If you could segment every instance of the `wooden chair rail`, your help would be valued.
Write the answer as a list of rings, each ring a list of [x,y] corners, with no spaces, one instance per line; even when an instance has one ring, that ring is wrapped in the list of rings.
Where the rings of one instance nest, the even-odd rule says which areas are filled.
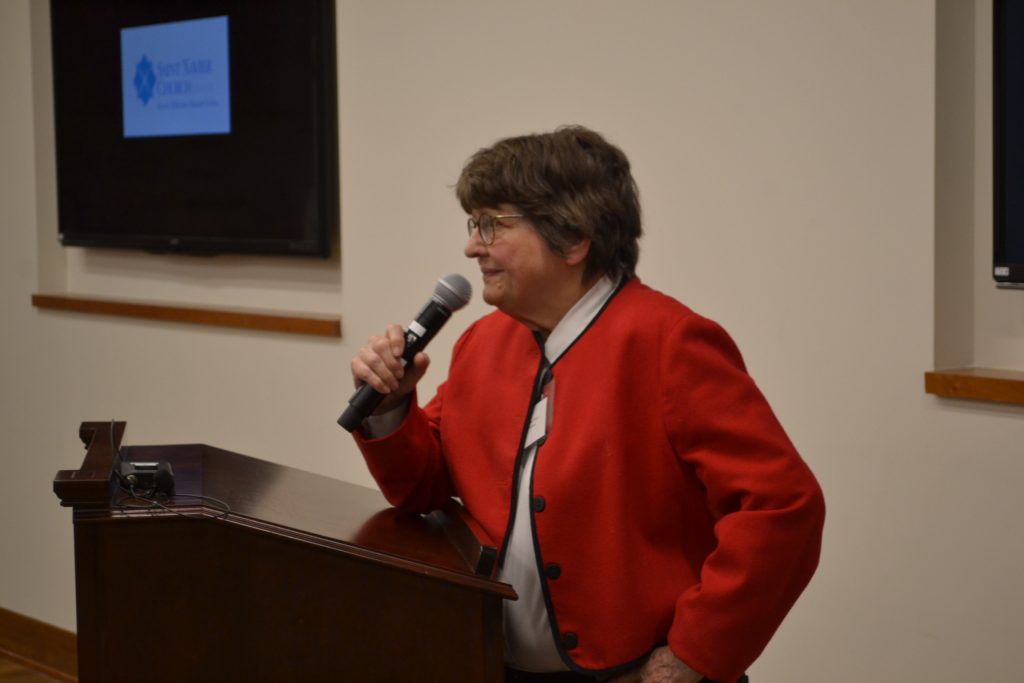
[[[1018,371],[983,368],[960,368],[925,372],[925,389],[927,393],[947,398],[967,399],[1024,405],[1024,372]]]
[[[182,323],[207,325],[329,337],[341,337],[341,321],[339,316],[250,310],[242,309],[159,304],[59,294],[34,293],[32,297],[32,304],[38,308],[43,309],[138,318]]]

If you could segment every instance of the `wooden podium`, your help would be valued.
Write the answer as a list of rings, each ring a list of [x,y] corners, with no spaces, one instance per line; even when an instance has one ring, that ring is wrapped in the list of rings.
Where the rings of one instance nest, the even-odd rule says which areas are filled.
[[[502,599],[516,599],[511,586],[490,579],[494,550],[478,542],[478,530],[457,508],[421,517],[390,508],[380,492],[203,445],[119,447],[125,423],[83,422],[79,433],[88,450],[80,469],[58,472],[53,487],[64,506],[73,507],[76,574],[79,674],[81,683],[129,681],[321,681],[473,683],[503,681]],[[162,508],[144,508],[119,489],[113,472],[119,461],[168,461],[174,471],[175,491]],[[213,497],[231,508],[227,514]]]

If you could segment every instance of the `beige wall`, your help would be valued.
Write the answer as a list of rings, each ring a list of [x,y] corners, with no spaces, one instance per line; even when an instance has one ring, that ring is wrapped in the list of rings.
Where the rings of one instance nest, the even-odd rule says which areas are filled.
[[[0,482],[0,606],[68,628],[75,627],[70,515],[49,491],[53,473],[81,462],[75,431],[80,420],[127,419],[126,443],[204,442],[359,483],[371,483],[357,452],[334,420],[349,394],[347,360],[365,337],[393,318],[405,323],[441,274],[457,270],[478,281],[461,252],[463,217],[449,189],[467,155],[499,137],[579,121],[603,131],[630,154],[642,192],[647,230],[639,268],[642,278],[726,325],[740,343],[752,371],[825,488],[830,508],[820,573],[752,673],[758,682],[1017,679],[1024,607],[1024,535],[1019,533],[1024,409],[940,401],[924,394],[922,374],[949,343],[956,358],[1024,369],[1022,293],[993,292],[986,270],[988,151],[985,147],[984,58],[954,84],[952,100],[979,97],[975,111],[941,118],[936,146],[936,40],[953,6],[924,0],[655,1],[567,0],[405,2],[338,0],[342,223],[341,255],[325,263],[249,258],[194,259],[57,248],[46,3],[42,0],[0,1],[0,421],[5,469]],[[39,312],[28,303],[38,289],[342,314],[345,337],[331,341]],[[953,264],[972,290],[969,304],[951,303],[937,285],[949,233],[973,244],[974,267]],[[978,170],[948,182],[971,185],[949,206],[936,202],[936,158],[973,154]],[[435,342],[426,392],[442,377],[453,337],[485,307],[477,300]],[[987,0],[980,0],[976,43],[955,53],[985,55]],[[937,208],[966,216],[957,227],[936,218]],[[946,135],[973,140],[950,151]]]

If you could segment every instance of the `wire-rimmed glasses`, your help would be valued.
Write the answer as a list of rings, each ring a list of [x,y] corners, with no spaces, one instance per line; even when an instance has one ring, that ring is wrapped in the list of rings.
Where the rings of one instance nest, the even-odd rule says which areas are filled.
[[[474,229],[479,229],[480,239],[488,246],[494,242],[496,227],[506,227],[498,221],[505,219],[522,218],[526,216],[523,214],[499,214],[495,215],[483,213],[475,220],[471,215],[467,220],[467,231],[470,236]]]

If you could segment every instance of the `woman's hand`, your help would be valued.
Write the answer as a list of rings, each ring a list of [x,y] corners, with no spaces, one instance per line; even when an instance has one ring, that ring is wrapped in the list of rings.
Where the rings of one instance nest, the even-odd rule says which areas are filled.
[[[609,683],[699,683],[704,677],[692,669],[684,662],[676,657],[668,647],[664,646],[654,650],[645,664],[640,668],[612,679]]]
[[[386,412],[401,403],[414,388],[429,366],[429,358],[423,352],[416,354],[409,366],[403,366],[401,358],[405,348],[404,330],[400,325],[392,324],[387,327],[383,336],[373,336],[357,353],[351,362],[351,372],[356,389],[365,383],[370,385],[377,391],[386,396],[375,412],[380,413]]]

